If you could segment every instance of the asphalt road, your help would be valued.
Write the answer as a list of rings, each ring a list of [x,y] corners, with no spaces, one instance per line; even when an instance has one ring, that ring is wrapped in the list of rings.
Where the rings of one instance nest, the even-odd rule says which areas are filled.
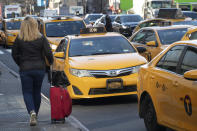
[[[133,95],[131,96],[115,97],[86,100],[81,100],[74,103],[73,108],[72,116],[73,116],[79,120],[85,127],[91,131],[145,131],[145,127],[143,121],[143,120],[138,117],[137,100],[137,95]],[[0,46],[0,61],[6,65],[11,69],[18,73],[18,68],[11,58],[11,50],[9,49],[4,49]],[[45,96],[49,97],[49,84],[46,76],[43,85],[42,92]]]

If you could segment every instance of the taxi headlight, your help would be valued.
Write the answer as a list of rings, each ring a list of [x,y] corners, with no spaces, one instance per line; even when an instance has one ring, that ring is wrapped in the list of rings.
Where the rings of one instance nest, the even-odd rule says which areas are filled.
[[[56,50],[57,46],[53,44],[51,44],[51,46],[52,50]]]
[[[9,33],[6,35],[11,36],[16,36],[13,34]]]
[[[86,70],[82,70],[74,69],[70,68],[70,73],[75,76],[80,77],[92,77],[92,75]]]
[[[132,73],[138,73],[139,70],[141,66],[142,66],[144,65],[141,65],[133,67]]]

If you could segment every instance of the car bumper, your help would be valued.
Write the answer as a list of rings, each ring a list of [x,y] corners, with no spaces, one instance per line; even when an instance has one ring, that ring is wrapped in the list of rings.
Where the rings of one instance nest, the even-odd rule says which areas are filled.
[[[85,77],[81,78],[73,76],[72,75],[69,77],[68,78],[71,84],[67,87],[67,88],[72,99],[89,98],[109,97],[112,96],[119,96],[128,95],[137,94],[136,88],[137,80],[137,73],[133,74],[132,74],[125,76],[109,78],[101,78],[89,77]],[[121,79],[123,84],[123,88],[119,89],[108,89],[107,86],[107,80],[109,79]]]

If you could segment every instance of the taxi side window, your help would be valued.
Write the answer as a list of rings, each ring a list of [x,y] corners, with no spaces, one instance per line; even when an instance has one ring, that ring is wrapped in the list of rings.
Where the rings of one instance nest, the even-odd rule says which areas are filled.
[[[148,32],[147,30],[146,36],[144,40],[145,43],[152,41],[156,41],[156,36],[154,31],[150,30]]]
[[[133,37],[134,38],[130,41],[132,42],[141,43],[141,44],[145,44],[144,40],[146,35],[146,31],[144,30],[143,30],[139,32]]]
[[[191,40],[196,40],[197,38],[197,32],[194,32],[190,34],[192,35],[188,38]]]
[[[188,47],[187,51],[186,51],[185,55],[181,64],[180,70],[180,74],[182,74],[182,75],[187,71],[195,69],[197,69],[197,48],[192,47]]]
[[[67,48],[68,39],[63,39],[65,40],[62,40],[56,50],[56,52],[66,52]]]
[[[186,46],[175,46],[171,48],[160,60],[157,64],[156,66],[163,69],[170,71],[178,73],[177,72],[177,68],[180,58],[185,47]]]

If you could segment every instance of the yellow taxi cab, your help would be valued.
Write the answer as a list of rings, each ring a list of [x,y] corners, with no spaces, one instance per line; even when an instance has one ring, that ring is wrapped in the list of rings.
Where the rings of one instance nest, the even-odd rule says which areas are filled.
[[[42,34],[47,38],[51,45],[52,51],[54,51],[57,47],[61,40],[64,36],[69,35],[79,34],[81,28],[85,28],[86,27],[85,23],[82,18],[74,16],[58,16],[60,17],[56,17],[49,19],[40,19],[38,20],[39,24],[39,29]]]
[[[5,46],[6,40],[6,36],[4,30],[4,24],[3,19],[0,19],[0,45],[1,45]]]
[[[6,40],[5,47],[10,46],[12,46],[13,45],[16,38],[19,32],[21,23],[23,19],[24,18],[13,18],[9,19],[5,19],[4,22],[5,22],[4,25],[4,29],[3,27],[6,36]]]
[[[163,131],[167,127],[179,131],[197,131],[197,40],[192,40],[190,41],[180,41],[172,44],[153,59],[150,63],[143,66],[139,69],[138,79],[137,86],[138,104],[139,110],[139,116],[144,119],[145,125],[148,131]]]
[[[146,27],[159,26],[168,26],[172,25],[172,22],[170,20],[159,18],[153,18],[155,19],[150,19],[142,21],[135,27],[132,34],[133,34],[142,28]]]
[[[114,96],[118,96],[136,94],[137,74],[139,67],[147,62],[145,58],[139,55],[138,51],[143,52],[145,48],[135,48],[125,37],[120,34],[116,33],[107,33],[104,27],[96,27],[94,28],[86,28],[81,31],[80,35],[68,35],[62,40],[54,53],[54,57],[53,72],[58,71],[64,72],[67,77],[70,84],[67,88],[70,95],[72,99],[89,98],[107,97]]]
[[[129,39],[132,44],[136,47],[140,47],[141,46],[146,48],[147,50],[146,52],[142,54],[143,56],[147,58],[148,62],[149,61],[153,58],[160,52],[168,46],[173,43],[177,41],[184,40],[196,39],[197,37],[197,26],[185,25],[171,25],[173,26],[169,26],[159,27],[158,26],[152,27],[146,27],[141,29],[130,37]]]

